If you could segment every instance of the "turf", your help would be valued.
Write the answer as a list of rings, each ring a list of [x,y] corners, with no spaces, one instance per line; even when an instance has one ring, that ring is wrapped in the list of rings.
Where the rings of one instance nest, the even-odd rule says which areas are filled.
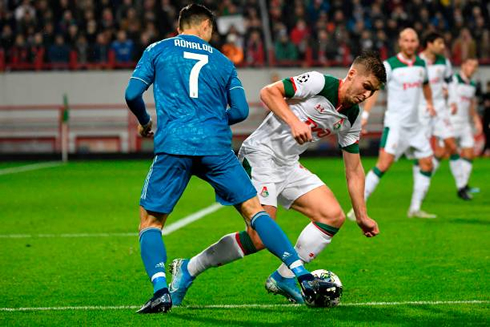
[[[326,268],[338,274],[344,285],[343,306],[331,309],[314,309],[288,305],[283,298],[267,294],[263,286],[265,279],[280,261],[265,251],[200,275],[189,291],[184,303],[190,307],[177,308],[167,315],[136,315],[133,309],[0,312],[0,325],[120,325],[211,326],[215,325],[244,326],[324,326],[330,324],[337,326],[387,325],[490,325],[490,284],[489,279],[490,227],[490,161],[475,160],[472,183],[482,189],[472,202],[463,202],[456,197],[454,184],[446,161],[435,176],[423,208],[440,216],[434,220],[406,219],[412,186],[411,163],[402,160],[388,172],[369,202],[370,216],[378,221],[382,233],[374,239],[364,238],[355,223],[347,221],[330,246],[310,265],[309,269]],[[131,233],[137,231],[139,195],[150,161],[104,161],[100,162],[74,162],[57,167],[0,176],[0,263],[0,308],[88,306],[140,306],[151,296],[151,287],[141,263],[137,236],[57,237],[63,234]],[[223,208],[165,237],[169,258],[192,256],[227,233],[243,229],[244,224],[233,208]],[[350,209],[342,162],[338,159],[306,159],[301,162],[321,177],[334,192],[345,210]],[[206,183],[194,178],[168,222],[172,223],[213,203],[215,193]],[[280,209],[279,223],[293,241],[308,221],[298,214]],[[485,303],[355,306],[351,304],[373,302],[446,301],[465,301],[479,300]],[[214,308],[209,305],[240,305],[257,303],[257,307]],[[0,169],[23,165],[18,163],[2,163]],[[28,238],[4,237],[13,234],[34,235]],[[367,169],[374,164],[374,159],[364,159]],[[54,234],[55,237],[39,237],[39,234]]]

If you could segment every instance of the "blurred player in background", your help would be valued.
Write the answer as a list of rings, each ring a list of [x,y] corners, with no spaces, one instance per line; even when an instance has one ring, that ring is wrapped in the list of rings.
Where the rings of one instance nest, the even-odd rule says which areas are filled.
[[[139,121],[139,133],[146,138],[153,135],[151,118],[147,112],[142,97],[148,87],[153,83],[158,122],[155,138],[155,158],[147,176],[140,198],[140,243],[142,259],[147,273],[153,285],[154,295],[138,312],[143,313],[167,312],[172,305],[165,274],[166,252],[161,232],[165,222],[187,185],[193,174],[208,182],[214,187],[218,201],[226,205],[234,205],[244,218],[248,226],[259,234],[268,250],[280,258],[294,273],[300,283],[305,297],[314,298],[322,291],[328,292],[331,285],[313,277],[305,268],[293,247],[282,230],[262,208],[250,179],[231,149],[231,132],[230,125],[244,120],[248,114],[248,106],[243,88],[232,62],[208,44],[213,32],[214,16],[205,6],[191,4],[181,10],[179,16],[179,36],[154,43],[145,50],[133,73],[126,91],[127,104]]]
[[[258,129],[244,141],[238,155],[249,175],[259,195],[260,201],[270,216],[276,218],[278,204],[303,214],[312,221],[301,232],[295,247],[302,261],[307,263],[314,259],[329,244],[344,222],[345,216],[332,191],[317,176],[299,164],[299,157],[312,143],[332,134],[336,134],[343,156],[349,193],[359,226],[366,237],[373,237],[379,233],[377,223],[368,217],[364,199],[364,171],[361,163],[358,144],[361,128],[360,110],[358,104],[368,98],[387,81],[383,64],[376,53],[365,53],[355,59],[346,77],[342,80],[314,71],[273,83],[262,89],[261,98],[271,112]],[[170,288],[174,303],[181,303],[194,278],[209,268],[221,266],[263,249],[264,245],[256,231],[248,226],[246,231],[228,234],[199,254],[190,259],[175,259],[172,265],[176,279],[182,281],[177,285],[172,284]],[[283,295],[294,303],[304,303],[292,272],[286,265],[282,265],[266,280],[266,287],[269,292]]]
[[[418,116],[418,109],[422,88],[427,104],[427,109],[431,117],[435,115],[432,99],[432,93],[429,84],[426,66],[425,62],[416,55],[419,44],[417,33],[412,28],[407,28],[399,33],[399,41],[400,53],[384,61],[387,77],[387,109],[385,115],[383,133],[380,146],[379,158],[374,168],[367,174],[366,179],[365,197],[366,201],[378,185],[382,176],[388,171],[392,164],[404,154],[408,157],[418,159],[420,169],[414,176],[414,185],[411,203],[408,213],[408,217],[428,218],[435,218],[435,215],[429,214],[421,210],[421,205],[430,185],[433,166],[432,161],[432,150]],[[374,96],[368,100],[364,106],[363,120],[362,125],[366,125],[369,113],[375,104],[378,96],[376,91]],[[354,220],[355,216],[352,210],[348,214],[349,219]]]
[[[450,111],[446,101],[447,89],[447,85],[451,81],[452,73],[452,67],[449,60],[442,55],[445,49],[444,39],[440,34],[433,32],[425,36],[424,45],[424,51],[419,55],[426,63],[432,95],[433,102],[436,115],[431,117],[427,110],[427,105],[425,99],[421,98],[419,109],[419,117],[422,124],[426,129],[427,136],[430,142],[433,135],[436,139],[434,146],[433,169],[433,175],[440,165],[440,162],[447,154],[450,158],[450,169],[456,183],[457,191],[457,195],[464,200],[470,200],[471,198],[466,189],[464,183],[463,164],[459,154],[454,136],[455,132],[450,120]],[[414,168],[414,175],[419,174],[419,165],[417,163]],[[442,146],[438,145],[441,141]]]
[[[468,184],[472,169],[472,161],[474,157],[474,134],[479,135],[482,133],[482,124],[476,110],[477,102],[476,95],[476,83],[471,79],[477,70],[478,66],[478,59],[471,58],[465,60],[462,64],[460,73],[454,75],[449,87],[449,102],[451,110],[450,119],[454,129],[454,134],[461,150],[462,161],[461,165],[462,179],[461,183],[462,187],[466,193],[473,193],[479,190],[469,187]],[[472,122],[474,126],[475,133],[473,133]]]
[[[483,131],[485,139],[485,144],[482,150],[480,155],[483,156],[490,156],[490,81],[487,81],[486,87],[486,91],[483,95],[482,103],[483,109]]]

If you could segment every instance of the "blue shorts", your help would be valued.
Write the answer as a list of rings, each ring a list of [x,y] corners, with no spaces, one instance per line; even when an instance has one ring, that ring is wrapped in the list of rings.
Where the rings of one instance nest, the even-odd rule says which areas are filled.
[[[153,163],[147,175],[140,199],[140,205],[148,211],[170,214],[183,193],[192,175],[195,175],[211,184],[215,190],[217,201],[224,205],[235,205],[246,201],[256,196],[256,191],[251,182],[249,177],[231,149],[227,154],[210,156],[188,156],[174,155],[162,153],[155,156]]]

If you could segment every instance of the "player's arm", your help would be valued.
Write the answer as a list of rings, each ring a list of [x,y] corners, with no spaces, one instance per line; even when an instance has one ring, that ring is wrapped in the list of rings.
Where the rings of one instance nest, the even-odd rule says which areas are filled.
[[[346,176],[348,189],[350,196],[353,209],[356,217],[356,221],[366,237],[372,237],[377,235],[379,231],[376,221],[368,217],[367,213],[366,204],[364,199],[365,179],[365,174],[361,162],[359,153],[352,153],[346,150],[343,150],[343,154]]]
[[[424,78],[422,90],[423,90],[423,95],[426,101],[427,109],[427,110],[432,117],[436,116],[436,112],[434,108],[432,95],[432,91],[430,85],[428,77],[428,71],[425,65],[424,66]]]
[[[143,100],[143,94],[154,81],[154,69],[152,57],[152,52],[153,45],[150,45],[144,52],[137,65],[127,86],[125,94],[125,99],[128,106],[131,111],[137,118],[139,123],[138,130],[139,134],[144,137],[153,137],[151,116],[147,112],[145,104]]]
[[[248,117],[249,112],[249,108],[244,89],[238,77],[235,69],[234,69],[231,76],[230,82],[228,86],[228,101],[229,107],[226,112],[228,119],[228,124],[231,125],[238,123],[244,120]]]
[[[454,115],[456,114],[458,109],[457,104],[457,82],[456,77],[453,76],[452,80],[451,81],[448,86],[448,90],[449,94],[448,97],[448,102],[451,110],[451,114]]]
[[[148,113],[143,99],[143,94],[147,89],[148,85],[141,81],[137,79],[131,78],[126,89],[125,95],[125,99],[128,106],[131,111],[136,117],[139,123],[138,130],[139,134],[144,137],[150,137],[154,134],[151,129],[152,125],[151,117]]]
[[[297,116],[291,111],[285,99],[286,93],[283,81],[279,81],[266,86],[260,91],[260,97],[263,103],[278,117],[290,126],[292,135],[299,144],[303,144],[312,140],[311,128],[305,123],[299,120]]]
[[[431,116],[436,116],[436,113],[433,105],[432,96],[432,91],[430,86],[428,82],[423,84],[423,95],[426,101],[427,105],[427,110]]]
[[[476,110],[477,102],[476,98],[473,98],[470,105],[469,109],[469,113],[473,120],[473,121],[475,128],[475,133],[476,135],[480,135],[482,133],[483,129],[482,123],[478,114]]]

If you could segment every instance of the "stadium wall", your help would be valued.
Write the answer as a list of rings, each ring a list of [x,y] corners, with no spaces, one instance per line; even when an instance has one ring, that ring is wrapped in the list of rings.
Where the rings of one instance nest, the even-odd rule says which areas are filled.
[[[124,92],[132,71],[126,71],[54,72],[21,72],[0,74],[0,156],[15,154],[31,154],[36,153],[53,154],[60,153],[66,139],[68,153],[77,155],[110,153],[135,154],[152,152],[152,141],[138,137],[136,132],[137,122],[127,109],[124,99]],[[257,127],[267,114],[260,102],[259,92],[262,87],[275,80],[303,73],[305,68],[283,68],[279,69],[242,69],[238,72],[244,86],[250,106],[250,117],[244,122],[233,126],[235,150],[243,140],[247,136]],[[376,153],[382,128],[384,96],[373,110],[368,128],[368,134],[363,137],[361,145],[365,153]],[[314,144],[312,151],[322,155],[338,153],[338,149],[335,138],[331,137]],[[67,94],[70,110],[67,137],[62,132],[63,94]],[[340,78],[346,75],[347,68],[317,68],[324,73],[328,73]],[[482,67],[475,79],[485,82],[490,79],[490,67]],[[144,96],[150,112],[155,117],[152,87]]]
[[[70,103],[79,104],[112,104],[119,103],[124,104],[124,91],[132,71],[92,71],[90,72],[62,72],[10,73],[0,74],[0,106],[15,105],[42,105],[60,103],[65,92],[68,96]],[[276,77],[280,79],[304,72],[304,68],[294,68],[289,69],[242,69],[238,71],[246,92],[249,102],[258,102],[260,88],[269,83]],[[343,78],[347,70],[343,68],[318,68],[319,71]],[[481,67],[475,79],[485,82],[490,79],[490,67]],[[145,95],[148,102],[153,102],[152,90]]]

